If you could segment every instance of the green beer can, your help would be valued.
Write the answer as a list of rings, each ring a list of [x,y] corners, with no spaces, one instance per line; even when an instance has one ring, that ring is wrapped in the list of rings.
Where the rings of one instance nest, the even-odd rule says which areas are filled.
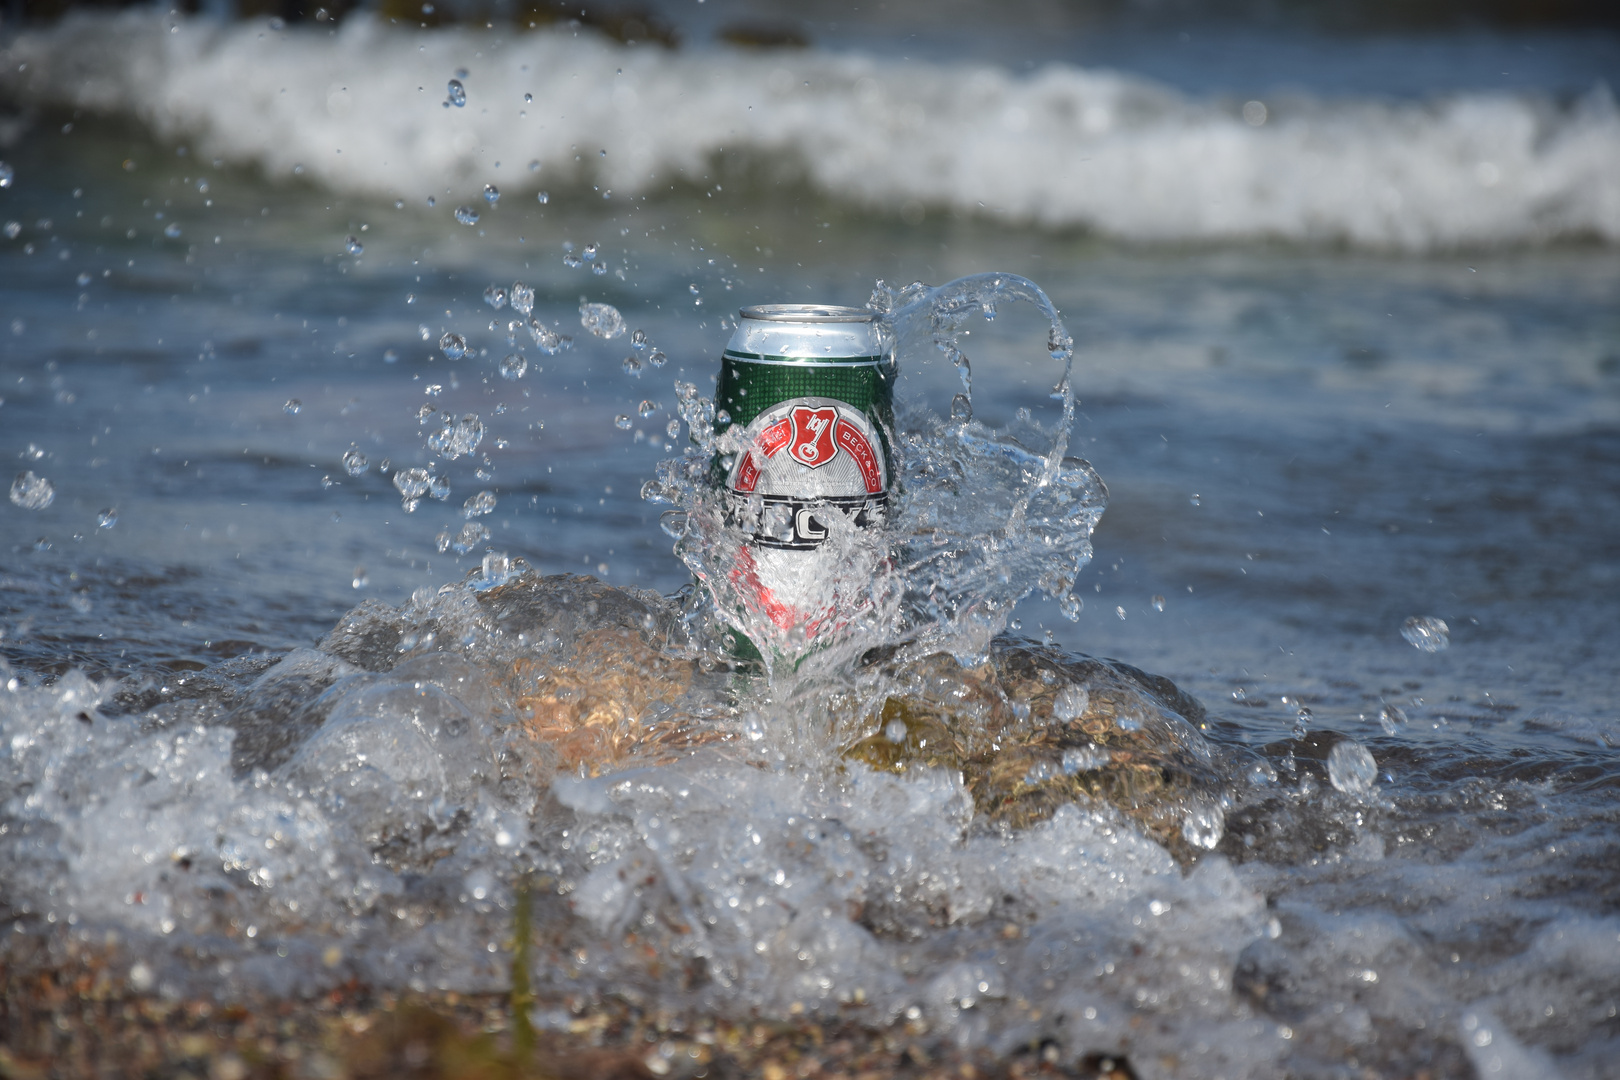
[[[742,308],[736,329],[723,353],[716,398],[717,432],[733,430],[735,452],[716,459],[715,479],[729,492],[732,520],[747,538],[729,576],[743,603],[785,631],[799,629],[812,634],[834,616],[823,588],[832,572],[821,549],[828,538],[830,515],[840,515],[859,530],[883,525],[893,483],[893,419],[894,361],[886,355],[876,312],[857,308],[800,304],[775,304]]]

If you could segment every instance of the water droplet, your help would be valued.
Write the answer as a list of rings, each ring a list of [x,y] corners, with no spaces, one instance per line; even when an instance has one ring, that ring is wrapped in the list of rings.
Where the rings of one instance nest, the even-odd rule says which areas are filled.
[[[452,78],[448,83],[448,102],[458,108],[465,106],[467,99],[463,83],[458,79]]]
[[[526,324],[537,346],[545,355],[554,355],[572,346],[572,337],[559,334],[536,319],[532,319]]]
[[[165,236],[171,239],[176,239],[180,237],[182,233],[180,226],[176,223],[171,222],[163,230]]]
[[[1116,606],[1115,611],[1118,618],[1123,621],[1127,618],[1127,614],[1126,609],[1122,606]]]
[[[625,325],[622,314],[610,304],[585,302],[580,305],[579,310],[582,327],[597,337],[605,340],[616,338],[625,332]]]
[[[1444,620],[1430,616],[1413,616],[1405,620],[1401,628],[1401,636],[1409,643],[1423,652],[1434,653],[1445,650],[1449,645],[1449,628]]]
[[[426,469],[417,467],[395,471],[392,481],[402,497],[402,504],[407,512],[414,512],[422,496],[428,493],[433,479],[432,475]]]
[[[620,414],[614,417],[614,426],[621,430],[629,430],[632,425],[632,420],[627,414]]]
[[[966,423],[972,419],[972,409],[971,400],[967,394],[959,393],[953,396],[950,408],[951,419],[961,423]]]
[[[643,418],[649,418],[660,410],[661,406],[649,400],[643,399],[638,406],[638,413]]]
[[[5,225],[3,230],[5,236],[9,239],[13,239],[17,238],[22,230],[22,226],[20,222],[16,221],[8,221]]]
[[[680,421],[676,419],[671,419],[666,426],[666,436],[672,439],[678,437],[680,430]]]
[[[118,511],[116,507],[110,507],[102,510],[97,517],[97,527],[103,529],[111,529],[117,524],[118,518]]]
[[[483,293],[484,302],[494,309],[499,309],[507,303],[507,293],[505,289],[497,285],[489,285]]]
[[[448,481],[445,477],[433,476],[430,481],[428,491],[430,497],[443,501],[447,500],[450,494],[450,486]]]
[[[648,362],[655,368],[661,368],[667,361],[667,356],[661,351],[656,349],[648,356]]]
[[[369,584],[369,579],[367,571],[364,566],[357,566],[354,571],[351,583],[352,588],[356,590],[364,588]]]
[[[718,425],[725,426],[730,424],[732,418],[729,411],[720,408],[715,415],[715,421]]]
[[[1160,612],[1165,611],[1166,600],[1164,596],[1160,594],[1155,594],[1151,600],[1151,605],[1155,611]]]
[[[1304,739],[1309,733],[1310,722],[1313,718],[1313,712],[1309,707],[1302,705],[1297,707],[1295,723],[1291,733],[1294,739]]]
[[[1052,358],[1059,361],[1066,360],[1073,354],[1073,338],[1058,325],[1053,325],[1049,330],[1047,348]]]
[[[289,415],[297,415],[301,410],[301,401],[298,399],[288,399],[284,404],[283,408],[285,413]]]
[[[469,519],[491,513],[497,505],[497,498],[493,492],[486,490],[469,497],[463,504],[463,515]]]
[[[469,413],[456,420],[444,422],[438,430],[429,435],[427,443],[430,448],[443,457],[453,459],[472,453],[481,442],[485,434],[485,427],[477,415]]]
[[[470,226],[476,224],[480,218],[480,214],[473,206],[463,205],[456,208],[454,215],[455,219],[462,224]]]
[[[438,344],[441,351],[446,357],[452,360],[458,360],[467,354],[467,343],[465,337],[453,332],[446,332],[440,338]]]
[[[0,161],[0,189],[11,187],[14,181],[15,175],[15,170],[10,164],[4,161]]]
[[[351,235],[346,238],[345,245],[347,252],[352,255],[359,255],[363,253],[364,247],[360,240],[355,235]]]
[[[599,261],[591,263],[590,268],[593,274],[599,276],[605,275],[607,271],[607,267],[605,262]]]
[[[10,489],[10,501],[21,508],[29,510],[39,510],[50,506],[54,499],[54,487],[48,479],[38,476],[30,470],[17,474]]]
[[[543,190],[538,192],[536,197],[538,202],[543,205],[549,203],[549,193]]]
[[[1084,607],[1084,599],[1070,591],[1063,595],[1059,600],[1060,611],[1069,622],[1077,621]]]
[[[1403,710],[1398,706],[1386,703],[1381,707],[1379,716],[1380,724],[1385,734],[1393,736],[1397,733],[1399,725],[1403,725],[1408,722],[1407,717]]]
[[[1372,790],[1377,777],[1377,763],[1373,756],[1356,740],[1345,738],[1335,744],[1328,757],[1328,770],[1330,782],[1335,789],[1346,794],[1360,794]]]
[[[1212,850],[1217,846],[1224,832],[1224,812],[1218,804],[1197,801],[1187,808],[1182,825],[1182,835],[1186,841],[1196,847]]]
[[[366,454],[356,447],[352,447],[342,455],[342,465],[349,476],[359,476],[365,473],[369,467],[369,460]]]
[[[890,742],[897,745],[903,744],[907,736],[907,728],[903,720],[896,718],[888,722],[884,728],[884,736]]]
[[[577,269],[583,265],[583,260],[578,256],[569,252],[563,256],[562,261],[563,265],[571,269]]]
[[[500,193],[497,187],[493,184],[486,184],[483,191],[483,195],[486,202],[492,207],[496,205],[500,197]]]
[[[523,99],[526,104],[533,103],[533,97],[532,93],[527,92],[523,95]],[[530,163],[530,171],[538,171],[540,164],[539,160],[535,160]]]
[[[76,279],[78,286],[82,288],[88,286],[92,280],[91,275],[87,272],[81,272]]]
[[[765,736],[766,732],[762,717],[757,712],[750,712],[745,716],[743,728],[745,736],[751,741],[761,741]]]
[[[637,377],[641,376],[644,366],[643,361],[638,357],[632,354],[625,357],[621,363],[621,367],[625,374]]]
[[[466,555],[480,544],[489,539],[490,535],[488,528],[481,523],[469,522],[453,532],[448,528],[438,534],[436,538],[437,548],[442,553],[453,549],[457,555]]]
[[[482,565],[482,574],[486,582],[492,585],[502,584],[511,574],[511,563],[507,554],[502,552],[490,552],[485,555]]]
[[[1201,505],[1201,495],[1196,493],[1189,496],[1189,501],[1191,505],[1196,507]]]
[[[499,374],[506,380],[515,381],[521,378],[527,370],[527,359],[520,354],[508,354],[499,364]]]
[[[521,314],[526,316],[530,314],[534,306],[535,298],[534,290],[521,281],[517,281],[512,284],[510,291],[506,296],[513,309]],[[486,300],[488,295],[486,290]]]
[[[431,195],[427,197],[427,204],[430,208],[436,206],[436,198]]]
[[[639,328],[631,332],[630,338],[630,342],[633,348],[640,350],[645,349],[648,343],[648,337],[645,331]]]

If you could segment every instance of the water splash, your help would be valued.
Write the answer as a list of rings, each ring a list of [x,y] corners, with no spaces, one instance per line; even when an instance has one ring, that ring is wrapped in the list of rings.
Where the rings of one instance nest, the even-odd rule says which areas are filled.
[[[1007,426],[992,427],[955,408],[949,420],[918,403],[901,403],[896,432],[889,433],[897,459],[896,504],[884,529],[858,529],[839,514],[828,514],[829,536],[814,557],[750,547],[728,498],[711,480],[714,458],[743,451],[736,427],[716,436],[714,403],[689,384],[677,384],[679,414],[692,439],[683,456],[663,462],[648,497],[673,504],[663,522],[678,555],[704,586],[713,636],[735,631],[759,646],[773,675],[793,669],[814,653],[816,669],[878,646],[902,645],[915,656],[945,650],[965,663],[980,662],[1022,598],[1037,590],[1063,603],[1091,553],[1090,535],[1106,503],[1106,487],[1088,463],[1066,455],[1075,411],[1070,375],[1074,345],[1055,308],[1036,284],[1014,275],[985,273],[935,288],[917,283],[896,290],[879,282],[869,306],[878,313],[889,371],[946,357],[962,374],[962,399],[972,404],[964,337],[972,318],[993,318],[1001,307],[1027,302],[1046,323],[1045,353],[1058,364],[1052,394],[1061,411],[1048,427],[1024,410]],[[775,597],[791,596],[791,601],[760,600],[756,580],[768,572]]]

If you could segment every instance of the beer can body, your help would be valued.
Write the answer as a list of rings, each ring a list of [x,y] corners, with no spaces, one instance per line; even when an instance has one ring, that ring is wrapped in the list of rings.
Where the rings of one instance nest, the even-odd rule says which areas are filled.
[[[716,460],[714,479],[726,489],[733,521],[746,538],[731,575],[739,597],[782,630],[799,629],[811,635],[833,617],[824,586],[836,574],[827,545],[835,514],[858,529],[878,527],[884,523],[893,480],[893,363],[884,353],[875,313],[862,309],[818,305],[780,304],[744,308],[723,356],[716,396],[717,431],[731,430],[731,452]]]

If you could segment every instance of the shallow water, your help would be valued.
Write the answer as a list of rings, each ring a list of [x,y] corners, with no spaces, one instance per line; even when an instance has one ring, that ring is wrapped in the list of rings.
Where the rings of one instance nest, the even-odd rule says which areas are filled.
[[[1217,248],[1194,226],[1159,247],[1003,224],[940,204],[762,169],[756,148],[723,149],[665,192],[603,199],[594,178],[512,183],[491,208],[479,177],[424,186],[403,209],[336,167],[288,179],[270,139],[236,156],[176,128],[159,140],[122,120],[73,114],[46,93],[5,155],[17,178],[0,198],[19,235],[0,242],[7,347],[0,356],[0,442],[55,492],[43,510],[0,503],[0,643],[16,684],[0,696],[5,733],[5,890],[17,934],[120,931],[149,962],[150,989],[226,993],[244,982],[296,994],[357,974],[389,986],[501,987],[515,875],[530,868],[551,882],[539,915],[559,937],[541,981],[556,992],[614,988],[697,1010],[837,1010],[925,1026],[932,1037],[1001,1048],[1049,1038],[1066,1054],[1126,1051],[1141,1076],[1403,1074],[1612,1076],[1620,1049],[1613,616],[1620,598],[1620,269],[1601,217],[1558,244],[1488,248],[1494,224],[1454,251],[1278,245],[1266,225]],[[696,666],[691,682],[614,720],[667,724],[639,755],[551,778],[557,761],[517,739],[516,656],[562,664],[582,627],[563,623],[517,645],[478,619],[490,591],[453,586],[493,548],[542,570],[671,594],[690,579],[640,488],[688,437],[668,435],[679,379],[707,390],[735,308],[772,299],[865,303],[875,282],[940,281],[991,269],[1026,275],[1051,295],[1075,339],[1073,439],[1110,491],[1072,624],[1038,594],[1020,604],[1011,632],[1167,676],[1209,710],[1178,738],[1214,762],[1217,780],[1172,793],[1188,819],[1222,809],[1213,854],[1086,803],[1003,828],[951,765],[891,774],[837,756],[876,727],[869,706],[890,675],[771,690]],[[970,324],[974,418],[993,426],[1055,415],[1043,321],[1018,308]],[[422,403],[487,427],[476,453],[436,463],[451,490],[406,513],[389,471],[430,465]],[[547,356],[519,329],[525,375],[501,378],[511,309],[485,305],[486,286],[533,286],[536,315],[574,344]],[[670,360],[628,375],[629,334],[603,342],[580,325],[580,300],[612,303]],[[903,367],[902,399],[946,415],[959,373],[941,360]],[[312,645],[367,598],[399,610],[355,619],[384,651]],[[1425,653],[1401,635],[1410,617],[1445,620],[1448,648]],[[436,540],[473,520],[492,533],[460,557]],[[612,694],[612,677],[585,664],[567,692]],[[1618,176],[1600,117],[1583,153]],[[1344,735],[1376,759],[1372,788],[1342,752]],[[453,362],[438,347],[445,332],[464,334],[473,352]],[[676,614],[637,594],[679,649]],[[604,274],[563,262],[596,242]],[[487,489],[495,510],[469,520],[462,503]],[[351,446],[369,458],[357,477],[342,462]],[[1349,210],[1326,233],[1356,239]]]

